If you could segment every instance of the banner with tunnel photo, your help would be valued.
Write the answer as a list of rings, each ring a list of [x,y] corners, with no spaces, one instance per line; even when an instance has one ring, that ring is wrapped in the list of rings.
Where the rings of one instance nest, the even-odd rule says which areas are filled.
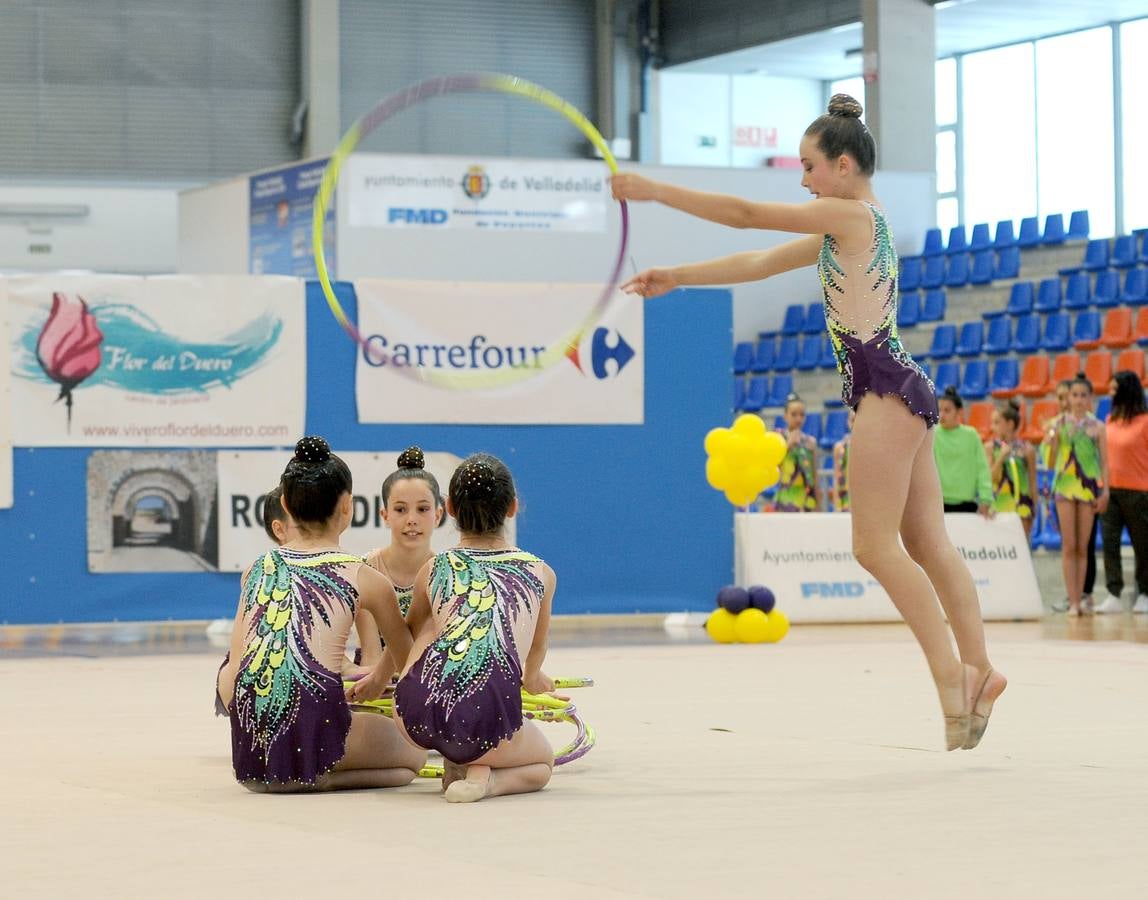
[[[773,590],[780,608],[795,623],[900,621],[900,617],[884,589],[855,560],[852,553],[852,521],[850,515],[831,513],[740,513],[735,515],[735,575],[738,585],[762,584]],[[946,528],[973,575],[985,620],[1037,619],[1043,613],[1039,589],[1020,519],[1014,514],[999,515],[991,521],[974,514],[946,514]]]
[[[292,278],[237,276],[132,277],[43,275],[8,280],[14,441],[17,446],[270,446],[291,444],[304,429],[306,379],[304,283]]]
[[[12,507],[14,498],[13,487],[12,433],[12,418],[9,360],[8,306],[6,284],[0,279],[0,509]]]
[[[601,291],[601,284],[459,283],[364,279],[355,282],[359,325],[365,344],[356,357],[356,395],[359,421],[365,423],[527,424],[642,424],[644,420],[644,323],[642,299],[619,293],[600,319],[588,322]],[[580,332],[580,340],[563,352],[560,341]]]

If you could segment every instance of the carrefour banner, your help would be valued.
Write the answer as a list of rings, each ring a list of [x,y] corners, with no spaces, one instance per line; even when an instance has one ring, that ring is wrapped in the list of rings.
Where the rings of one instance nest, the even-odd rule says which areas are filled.
[[[772,589],[785,612],[793,622],[859,622],[900,621],[900,617],[884,589],[857,563],[852,554],[852,520],[848,514],[833,513],[777,514],[742,513],[735,516],[736,581],[743,585],[762,584]],[[975,514],[946,514],[945,527],[973,575],[984,618],[994,620],[1035,619],[1041,615],[1042,607],[1038,585],[1020,519],[1014,514],[999,515],[991,522]]]
[[[293,443],[304,426],[306,356],[303,282],[288,278],[236,276],[113,277],[52,275],[12,279],[8,282],[14,437],[16,446],[273,446]]]
[[[0,508],[7,508],[13,506],[12,423],[11,396],[9,370],[9,344],[7,291],[5,282],[0,281]]]
[[[355,282],[360,330],[366,344],[357,356],[356,391],[359,420],[364,423],[545,424],[642,424],[644,417],[644,328],[642,299],[620,294],[601,320],[585,330],[579,345],[554,361],[544,351],[580,326],[592,311],[602,287],[593,284],[469,283],[419,282],[374,279]]]
[[[595,161],[379,155],[351,155],[343,173],[350,226],[361,227],[438,229],[459,228],[518,231],[522,230],[600,232],[606,230],[606,210],[609,199],[608,170],[603,163]]]
[[[219,494],[218,543],[219,569],[241,572],[260,554],[267,550],[269,541],[263,527],[266,492],[277,485],[290,456],[287,452],[257,451],[220,451],[218,455],[218,490]],[[390,543],[390,531],[384,520],[381,499],[381,484],[395,469],[399,450],[374,452],[348,452],[339,454],[352,471],[354,481],[352,521],[340,544],[349,551],[363,554]],[[451,476],[461,460],[452,453],[427,451],[425,455],[427,471],[435,476],[445,496]],[[431,546],[437,552],[456,546],[459,536],[454,521],[446,516],[444,523],[432,533]],[[512,518],[507,523],[507,539],[514,543],[514,522]]]

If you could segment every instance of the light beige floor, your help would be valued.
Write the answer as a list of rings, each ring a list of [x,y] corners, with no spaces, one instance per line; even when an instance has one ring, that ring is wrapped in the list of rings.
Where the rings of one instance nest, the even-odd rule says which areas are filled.
[[[397,790],[305,796],[252,795],[230,777],[227,723],[210,717],[215,655],[0,659],[0,897],[247,897],[486,897],[1105,898],[1143,897],[1148,881],[1148,646],[1126,640],[1068,641],[1061,625],[992,625],[994,659],[1012,680],[980,750],[941,753],[941,720],[920,654],[901,627],[797,628],[777,646],[656,645],[559,648],[551,652],[550,672],[594,675],[598,685],[577,695],[601,742],[585,759],[561,770],[543,794],[458,807],[444,803],[432,782]],[[557,743],[569,737],[561,726],[549,726]]]

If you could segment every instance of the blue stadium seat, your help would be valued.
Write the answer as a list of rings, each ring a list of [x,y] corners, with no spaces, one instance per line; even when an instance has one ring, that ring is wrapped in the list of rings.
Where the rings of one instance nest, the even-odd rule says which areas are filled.
[[[961,327],[955,349],[956,355],[964,358],[980,356],[984,340],[984,324],[979,321],[964,323]]]
[[[736,411],[741,411],[744,405],[746,394],[746,383],[744,379],[740,377],[735,377],[733,384],[733,409]]]
[[[928,290],[924,298],[920,322],[937,322],[945,319],[947,308],[947,296],[945,291],[940,289]]]
[[[948,386],[957,387],[959,384],[959,365],[955,362],[943,362],[938,365],[933,381],[938,392],[943,392]]]
[[[1113,268],[1127,268],[1137,265],[1136,238],[1134,234],[1116,237],[1112,250],[1110,263]]]
[[[905,257],[900,260],[898,278],[900,290],[905,291],[915,291],[920,287],[922,272],[922,263],[920,257]]]
[[[1137,255],[1137,262],[1141,264],[1148,265],[1148,230],[1136,233],[1139,238],[1139,249]]]
[[[1063,218],[1062,214],[1051,214],[1046,217],[1041,243],[1045,245],[1055,245],[1064,243],[1065,239],[1065,231]]]
[[[1082,240],[1088,240],[1090,232],[1089,215],[1087,210],[1078,210],[1071,213],[1069,228],[1065,239],[1069,241]]]
[[[791,374],[775,374],[773,378],[767,398],[764,407],[784,407],[787,397],[793,390],[793,379]]]
[[[1097,271],[1108,267],[1109,259],[1109,243],[1106,238],[1089,241],[1086,247],[1083,265],[1083,269],[1087,271]]]
[[[965,365],[958,391],[961,397],[976,400],[983,399],[988,393],[988,366],[985,360],[972,360]]]
[[[906,292],[902,291],[899,296],[897,322],[899,328],[910,328],[916,326],[920,320],[921,310],[921,295],[916,291]]]
[[[832,408],[836,409],[844,407],[844,403],[839,394],[835,394],[825,398],[823,402],[823,405],[828,408]]]
[[[787,336],[795,336],[802,332],[804,326],[805,306],[801,304],[793,304],[786,307],[782,328],[780,333]]]
[[[1041,281],[1039,287],[1036,301],[1034,305],[1034,311],[1040,313],[1047,313],[1059,311],[1062,305],[1061,282],[1059,278],[1049,278]]]
[[[751,371],[757,374],[767,373],[773,369],[776,352],[776,339],[771,337],[760,337],[751,367]]]
[[[1015,237],[1012,220],[1003,220],[997,223],[993,245],[995,249],[999,251],[1015,247],[1019,244],[1016,237]]]
[[[1020,253],[1018,247],[1014,246],[1000,251],[997,257],[993,275],[993,280],[1002,280],[1018,278],[1020,273]]]
[[[1034,286],[1032,282],[1024,281],[1015,283],[1011,288],[1009,301],[1006,311],[1008,315],[1014,316],[1026,315],[1032,312],[1034,301]]]
[[[948,266],[943,284],[947,287],[960,287],[966,285],[969,279],[970,257],[966,254],[958,254],[948,258]],[[926,287],[931,286],[926,283]]]
[[[1099,341],[1101,333],[1100,313],[1089,310],[1078,314],[1073,325],[1072,340],[1074,345],[1082,342],[1087,343]]]
[[[748,371],[752,363],[753,355],[753,345],[749,342],[740,342],[735,345],[733,359],[733,370],[735,374],[741,375]]]
[[[1118,273],[1113,270],[1105,270],[1097,273],[1093,289],[1092,303],[1101,308],[1109,308],[1119,305],[1120,289]]]
[[[1148,303],[1148,269],[1136,269],[1128,270],[1120,298],[1125,303],[1132,305],[1143,305]]]
[[[984,285],[989,284],[993,281],[994,259],[993,250],[984,250],[973,255],[973,261],[971,271],[968,278],[968,283],[972,285]]]
[[[844,437],[847,431],[848,411],[844,409],[834,409],[825,413],[822,435],[819,443],[822,448],[828,450]]]
[[[820,334],[825,331],[824,306],[822,300],[814,303],[810,303],[805,312],[803,328],[804,333],[808,335],[813,334]]]
[[[778,372],[788,372],[794,368],[798,358],[798,345],[797,338],[792,336],[785,336],[780,339],[773,363],[773,371]]]
[[[768,378],[764,376],[752,376],[746,390],[743,402],[739,408],[746,412],[756,412],[760,410],[766,405],[767,387]]]
[[[989,355],[996,356],[1008,354],[1012,339],[1012,318],[1004,316],[990,321],[987,335],[984,345],[984,352]]]
[[[828,335],[823,337],[819,365],[822,369],[835,370],[837,365],[835,350],[832,340]]]
[[[805,335],[802,340],[795,368],[800,371],[811,371],[817,368],[820,362],[822,346],[822,340],[820,335]]]
[[[1011,348],[1014,353],[1026,354],[1034,352],[1039,347],[1040,333],[1040,317],[1036,314],[1028,314],[1017,319]]]
[[[1111,408],[1111,396],[1105,395],[1098,399],[1096,410],[1096,417],[1102,421],[1106,421],[1109,415]]]
[[[945,275],[945,259],[942,257],[930,257],[925,260],[924,269],[920,281],[920,286],[928,290],[939,288],[944,285]]]
[[[965,229],[963,225],[958,225],[950,228],[948,242],[946,246],[946,254],[952,254],[960,252],[967,252],[968,248],[968,243]]]
[[[821,413],[816,411],[808,411],[803,425],[802,431],[819,443],[822,435],[823,427],[823,422]]]
[[[1070,345],[1069,318],[1068,313],[1058,312],[1048,316],[1045,322],[1044,332],[1039,346],[1046,351],[1059,352],[1067,350]]]
[[[937,327],[933,334],[932,342],[926,357],[936,360],[950,359],[954,355],[957,329],[955,325],[945,324]]]
[[[994,364],[990,386],[990,391],[994,393],[999,391],[1004,395],[1016,388],[1019,381],[1019,367],[1017,359],[997,359]]]
[[[1091,305],[1090,282],[1088,273],[1081,272],[1071,275],[1068,279],[1065,294],[1064,308],[1070,310],[1081,310],[1086,309]]]
[[[1034,216],[1025,218],[1021,220],[1018,241],[1019,247],[1027,249],[1038,246],[1041,238],[1038,218]]]
[[[992,247],[992,240],[988,223],[981,223],[973,226],[972,235],[969,245],[969,250],[973,252],[978,252]]]
[[[923,256],[928,257],[940,255],[945,251],[942,242],[942,234],[940,228],[931,228],[926,231],[922,254]]]

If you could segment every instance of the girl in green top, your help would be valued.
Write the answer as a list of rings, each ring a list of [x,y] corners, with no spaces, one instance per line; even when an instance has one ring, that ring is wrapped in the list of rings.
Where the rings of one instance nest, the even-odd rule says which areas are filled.
[[[1031,444],[1016,436],[1020,421],[1019,408],[1014,401],[1010,400],[993,411],[992,419],[994,438],[984,444],[991,472],[994,495],[993,507],[996,512],[1015,512],[1020,516],[1027,540],[1031,534],[1034,510],[1033,489],[1037,482],[1035,451]]]
[[[1054,462],[1053,491],[1062,541],[1062,566],[1069,603],[1069,615],[1082,615],[1082,600],[1087,562],[1087,548],[1096,514],[1103,512],[1108,502],[1107,475],[1107,460],[1104,425],[1091,412],[1091,385],[1086,376],[1081,372],[1072,382],[1069,392],[1069,408],[1048,431],[1046,436],[1050,446],[1050,457]]]
[[[790,393],[787,398],[785,409],[787,452],[780,466],[780,480],[775,499],[775,512],[800,512],[817,511],[820,506],[820,494],[817,482],[817,442],[802,430],[806,416],[805,404],[796,393]]]
[[[951,385],[939,399],[940,427],[937,431],[933,449],[940,480],[945,512],[977,512],[989,519],[995,515],[992,505],[993,498],[990,474],[980,437],[975,428],[962,424],[961,415],[963,400]]]

